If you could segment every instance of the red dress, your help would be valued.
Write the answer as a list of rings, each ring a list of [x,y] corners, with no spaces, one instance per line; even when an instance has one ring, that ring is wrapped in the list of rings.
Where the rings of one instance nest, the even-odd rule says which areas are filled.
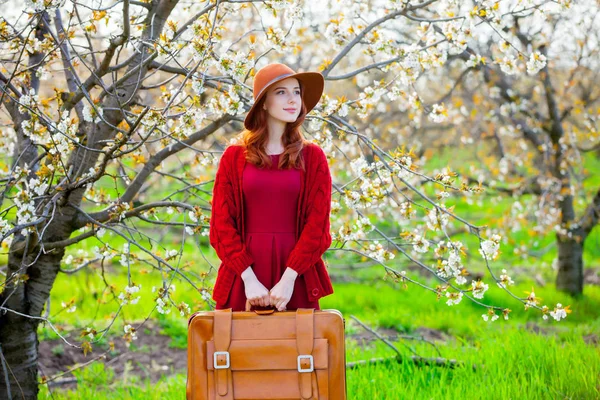
[[[269,290],[278,283],[286,268],[286,261],[296,243],[295,236],[297,207],[301,185],[301,174],[299,169],[278,169],[279,154],[270,155],[272,163],[271,168],[265,167],[261,169],[250,163],[246,163],[242,175],[243,187],[245,226],[245,239],[247,248],[254,260],[252,268],[259,281]],[[320,309],[318,301],[309,301],[303,274],[296,277],[292,296],[286,307],[287,311],[299,308],[309,308]],[[232,288],[226,302],[222,304],[216,303],[216,309],[232,308],[233,311],[244,311],[246,301],[244,281],[236,273]]]

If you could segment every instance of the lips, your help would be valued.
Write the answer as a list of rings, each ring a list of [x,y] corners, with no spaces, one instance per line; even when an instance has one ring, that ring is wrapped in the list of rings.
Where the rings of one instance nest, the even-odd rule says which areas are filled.
[[[286,111],[290,112],[294,112],[297,110],[295,109],[283,109]]]

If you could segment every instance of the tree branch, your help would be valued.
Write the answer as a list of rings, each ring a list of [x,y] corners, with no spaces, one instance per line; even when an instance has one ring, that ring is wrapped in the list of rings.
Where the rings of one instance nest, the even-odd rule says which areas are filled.
[[[427,6],[437,0],[429,0],[422,3],[399,10],[391,13],[374,21],[364,29],[349,43],[342,50],[328,66],[322,71],[322,75],[327,78],[329,74],[342,59],[351,51],[353,47],[361,41],[371,30],[389,20],[405,14],[410,11],[413,11]]]
[[[592,200],[592,201],[585,210],[584,214],[580,220],[579,224],[582,228],[584,233],[584,240],[590,233],[593,229],[600,221],[600,189],[599,189]]]
[[[136,195],[152,173],[160,163],[170,156],[192,145],[196,142],[207,137],[221,127],[231,120],[232,116],[227,115],[210,124],[192,135],[185,141],[173,144],[163,149],[151,157],[125,191],[118,201],[118,203],[127,203],[133,200]],[[110,210],[110,208],[96,213],[90,214],[92,218],[101,222],[107,220]],[[89,218],[85,216],[79,215],[75,219],[74,224],[75,230],[85,226]]]

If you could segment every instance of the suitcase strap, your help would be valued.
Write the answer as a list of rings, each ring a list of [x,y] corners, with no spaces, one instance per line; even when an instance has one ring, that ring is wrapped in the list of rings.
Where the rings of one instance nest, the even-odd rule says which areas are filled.
[[[229,349],[231,341],[232,308],[214,310],[213,334],[215,350],[213,354],[213,363],[215,371],[215,383],[217,387],[217,398],[221,400],[234,400],[233,391],[232,372],[230,366]],[[314,369],[313,349],[314,337],[314,308],[297,308],[296,313],[296,340],[298,353],[297,362],[299,377],[299,388],[302,399],[311,399],[313,395],[312,380],[317,378]]]
[[[214,317],[213,335],[215,348],[214,357],[215,378],[216,382],[218,399],[225,400],[233,400],[233,391],[232,372],[230,368],[229,348],[231,340],[232,309],[226,309],[224,310],[215,310]]]
[[[312,355],[314,338],[314,308],[301,308],[296,310],[296,338],[298,353],[299,389],[302,399],[312,399],[312,379],[315,374],[314,369],[314,360]]]

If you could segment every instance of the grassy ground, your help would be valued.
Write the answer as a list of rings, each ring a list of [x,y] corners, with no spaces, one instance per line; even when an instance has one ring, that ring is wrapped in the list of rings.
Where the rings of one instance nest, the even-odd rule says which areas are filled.
[[[600,397],[600,352],[598,346],[600,327],[600,287],[587,287],[585,296],[577,300],[556,292],[549,286],[538,289],[538,295],[552,302],[570,303],[575,311],[564,321],[544,320],[531,310],[526,311],[516,303],[507,302],[498,288],[488,290],[488,301],[514,308],[511,319],[485,323],[481,317],[482,309],[465,301],[456,306],[449,307],[442,301],[437,302],[433,294],[425,294],[416,287],[399,288],[390,283],[382,282],[374,287],[358,284],[335,284],[335,294],[321,300],[321,307],[340,309],[346,318],[347,362],[395,355],[394,351],[379,341],[362,342],[352,339],[364,330],[350,316],[388,332],[390,328],[402,334],[413,335],[424,326],[440,332],[446,340],[435,344],[440,354],[429,344],[413,340],[394,340],[395,345],[404,360],[408,360],[414,351],[424,357],[443,357],[461,361],[465,365],[454,368],[416,365],[409,361],[361,367],[347,371],[348,399],[431,399],[461,397],[504,399],[555,399],[559,398],[592,399]],[[130,375],[115,376],[110,370],[97,363],[75,373],[80,383],[77,392],[54,392],[55,399],[182,399],[185,395],[185,372],[165,376],[156,383],[138,381]],[[170,334],[173,347],[186,348],[186,319],[170,315],[162,318],[163,333]],[[530,283],[518,284],[516,292],[529,289]],[[41,398],[51,398],[44,387]]]

